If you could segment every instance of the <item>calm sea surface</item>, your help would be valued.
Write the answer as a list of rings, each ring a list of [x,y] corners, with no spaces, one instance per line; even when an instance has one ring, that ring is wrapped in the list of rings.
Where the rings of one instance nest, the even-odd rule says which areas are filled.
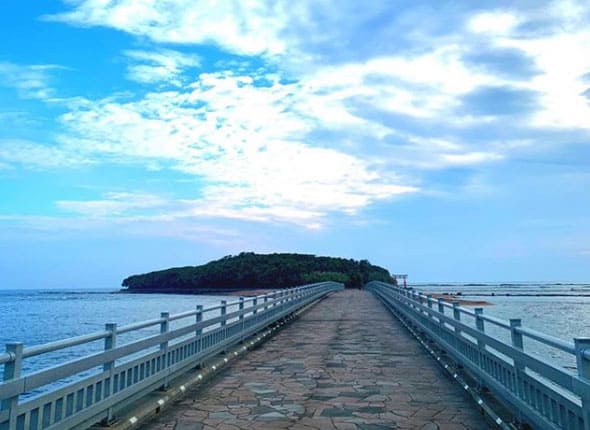
[[[232,296],[178,295],[158,294],[119,294],[109,290],[0,290],[0,351],[4,351],[4,345],[9,342],[23,342],[25,347],[54,341],[104,330],[105,323],[112,322],[121,325],[158,318],[163,311],[172,314],[195,309],[198,304],[206,308],[219,305],[221,300],[225,300],[229,303],[236,301],[238,297]],[[24,359],[23,373],[29,373],[77,358],[103,349],[103,340]],[[117,336],[117,344],[121,345],[135,339],[159,333],[159,326],[149,328]],[[77,376],[65,379],[52,387],[66,384],[82,376],[86,376],[97,371],[94,369]],[[171,322],[170,329],[195,322],[193,318]],[[204,314],[205,319],[219,315],[219,311]],[[33,396],[45,391],[46,387],[29,394]]]
[[[7,342],[21,341],[27,346],[36,345],[103,330],[106,322],[114,322],[120,325],[157,318],[163,310],[172,314],[195,309],[195,305],[202,305],[206,308],[218,305],[220,300],[235,301],[236,297],[218,296],[145,294],[117,294],[104,290],[21,290],[17,291],[0,290],[0,351]],[[483,310],[487,314],[505,319],[521,317],[524,326],[570,341],[575,337],[590,337],[590,284],[571,284],[521,283],[517,284],[417,284],[411,285],[420,291],[438,293],[460,293],[466,299],[485,300],[491,304]],[[26,359],[22,370],[27,373],[73,359],[103,349],[102,341]],[[527,341],[525,346],[528,350],[550,359],[555,363],[570,370],[574,369],[575,361],[567,354]],[[117,341],[119,345],[158,332],[158,326],[153,328],[120,336]],[[504,330],[486,326],[486,330],[503,339],[509,339],[509,334]],[[561,294],[566,296],[557,297],[535,296],[535,294]],[[214,317],[219,314],[212,312],[204,318]],[[189,317],[184,324],[194,322]],[[175,328],[184,323],[176,322]],[[528,296],[518,296],[518,294],[532,294]],[[72,379],[62,381],[68,383]]]

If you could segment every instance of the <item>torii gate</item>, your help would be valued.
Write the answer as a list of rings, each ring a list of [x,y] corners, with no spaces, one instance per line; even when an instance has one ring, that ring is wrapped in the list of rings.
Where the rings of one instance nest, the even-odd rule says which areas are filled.
[[[407,274],[393,274],[391,275],[394,280],[394,282],[397,286],[398,284],[398,279],[402,279],[403,281],[403,287],[407,289],[407,285],[406,281],[408,276]]]

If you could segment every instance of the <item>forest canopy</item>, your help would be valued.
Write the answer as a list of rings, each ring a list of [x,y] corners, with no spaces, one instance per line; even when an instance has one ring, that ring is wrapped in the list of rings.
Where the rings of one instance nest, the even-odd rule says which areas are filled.
[[[372,280],[391,282],[391,277],[388,270],[372,264],[368,261],[290,253],[257,254],[250,252],[243,252],[236,256],[230,255],[203,265],[172,268],[128,277],[121,284],[132,292],[145,292],[149,291],[166,292],[178,291],[195,292],[201,290],[224,289],[284,288],[324,281],[334,281],[342,283],[349,288],[359,288],[365,283]]]

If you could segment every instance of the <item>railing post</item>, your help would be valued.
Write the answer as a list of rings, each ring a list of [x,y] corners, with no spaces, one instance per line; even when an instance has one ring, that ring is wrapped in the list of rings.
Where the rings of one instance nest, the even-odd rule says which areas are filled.
[[[438,298],[437,301],[438,311],[439,313],[444,315],[445,311],[444,302],[442,298]],[[442,316],[439,316],[439,336],[442,336],[443,332],[444,332],[445,324]]]
[[[196,324],[199,324],[203,319],[203,306],[201,305],[197,305],[196,308],[195,320]],[[202,328],[197,328],[195,332],[195,336],[198,337],[202,335]]]
[[[195,331],[195,339],[196,351],[199,352],[202,350],[202,338],[201,340],[202,332],[202,328],[197,328]],[[195,324],[199,324],[203,319],[203,306],[201,305],[196,305]]]
[[[521,327],[522,323],[521,319],[509,319],[510,324],[511,338],[512,346],[520,350],[524,350],[523,335],[517,331],[517,328]],[[513,357],[516,376],[515,381],[517,394],[519,398],[526,401],[525,396],[525,391],[523,386],[522,375],[526,366],[519,360]]]
[[[23,343],[18,342],[14,343],[10,343],[6,344],[6,352],[13,356],[12,360],[4,364],[3,382],[7,382],[14,379],[18,379],[20,377],[22,368],[23,352],[24,347]],[[19,395],[3,400],[1,404],[0,410],[8,410],[9,412],[8,430],[16,430],[17,426],[18,410],[18,401]]]
[[[483,313],[483,308],[476,308],[474,309],[475,315],[475,321],[476,329],[484,333],[485,331],[484,321],[482,317]],[[478,337],[478,346],[482,347],[483,346],[483,342]]]
[[[109,332],[109,335],[105,338],[104,343],[104,350],[107,351],[112,349],[116,347],[117,329],[117,323],[105,323],[105,330]],[[104,397],[108,397],[114,394],[114,374],[115,360],[109,362],[103,363],[103,370],[109,372],[109,383],[105,386]],[[112,422],[113,418],[113,414],[112,407],[107,409],[106,423]]]
[[[460,321],[461,319],[461,313],[459,305],[459,302],[455,301],[452,302],[453,310],[453,317],[456,321]],[[457,335],[460,335],[461,331],[459,327],[455,325],[454,330]]]
[[[574,342],[578,375],[580,379],[590,382],[590,359],[586,355],[590,350],[590,338],[574,338]],[[584,430],[590,430],[590,391],[587,387],[582,387],[583,392],[579,393],[581,397],[582,401],[583,420],[584,424]]]
[[[475,317],[475,323],[476,329],[482,333],[482,336],[485,332],[485,328],[484,321],[482,317],[484,312],[483,308],[479,307],[474,309]],[[483,340],[479,337],[477,338],[478,352],[478,364],[480,371],[483,369],[484,356],[485,348],[485,344]],[[481,389],[484,386],[483,379],[479,376],[478,381]]]
[[[223,317],[227,314],[227,302],[226,300],[222,300],[221,303],[220,315]],[[223,318],[222,319],[220,323],[220,324],[222,327],[226,325],[226,318]],[[225,333],[224,336],[225,338]]]
[[[427,307],[430,311],[432,309],[433,305],[432,295],[431,294],[427,294],[426,297],[426,301]],[[420,311],[423,312],[425,316],[426,315],[428,323],[429,324],[431,324],[433,320],[433,314],[428,311]]]
[[[165,342],[160,343],[160,348],[162,360],[162,365],[160,369],[161,370],[169,368],[168,347],[168,341],[163,341]],[[160,316],[162,320],[160,324],[160,333],[163,334],[167,333],[169,330],[169,312],[162,312]],[[161,389],[168,389],[168,375],[167,370]]]
[[[240,342],[244,341],[243,340],[244,334],[244,297],[240,296],[239,299],[239,312],[240,332]]]

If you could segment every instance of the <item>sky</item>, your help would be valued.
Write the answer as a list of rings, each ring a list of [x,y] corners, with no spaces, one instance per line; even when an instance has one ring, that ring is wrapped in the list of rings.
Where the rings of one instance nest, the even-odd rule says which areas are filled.
[[[369,260],[396,273],[408,273],[410,281],[590,281],[590,4],[586,1],[447,1],[305,0],[299,1],[91,0],[0,2],[0,288],[117,288],[127,275],[177,266],[195,265],[240,252],[298,252]]]

